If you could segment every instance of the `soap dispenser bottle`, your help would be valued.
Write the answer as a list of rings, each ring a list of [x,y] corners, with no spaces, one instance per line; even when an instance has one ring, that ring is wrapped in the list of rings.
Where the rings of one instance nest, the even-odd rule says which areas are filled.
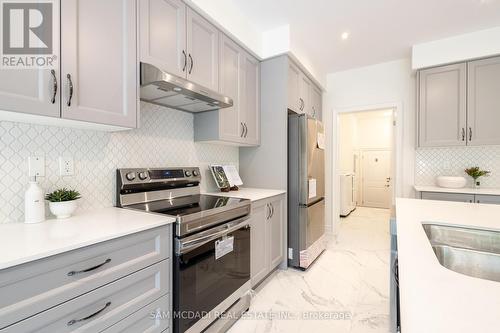
[[[36,180],[36,177],[31,177],[27,191],[25,193],[25,223],[37,223],[45,221],[45,209],[44,194],[42,189]]]

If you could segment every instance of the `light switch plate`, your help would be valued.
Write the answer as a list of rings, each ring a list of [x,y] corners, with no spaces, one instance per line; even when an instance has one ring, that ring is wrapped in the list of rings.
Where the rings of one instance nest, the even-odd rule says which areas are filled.
[[[72,157],[59,157],[59,175],[62,176],[70,176],[74,175],[74,162]]]
[[[29,158],[28,156],[28,161],[29,177],[44,177],[45,175],[45,160],[44,156],[30,156]]]

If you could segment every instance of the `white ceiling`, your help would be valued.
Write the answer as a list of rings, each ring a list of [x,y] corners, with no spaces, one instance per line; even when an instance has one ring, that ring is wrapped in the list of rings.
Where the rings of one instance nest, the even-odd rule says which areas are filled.
[[[291,48],[299,53],[306,54],[308,59],[319,72],[327,73],[409,57],[412,45],[493,27],[500,26],[500,0],[231,0],[257,31],[262,32],[285,25],[290,25]],[[345,41],[341,40],[340,35],[347,30],[351,36]]]

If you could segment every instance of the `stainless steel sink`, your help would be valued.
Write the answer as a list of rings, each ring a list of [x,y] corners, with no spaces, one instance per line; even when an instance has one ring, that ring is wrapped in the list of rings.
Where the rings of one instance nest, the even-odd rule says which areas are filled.
[[[442,266],[459,273],[473,277],[500,282],[500,232],[494,231],[461,227],[446,226],[434,224],[423,224],[424,229],[438,260]]]

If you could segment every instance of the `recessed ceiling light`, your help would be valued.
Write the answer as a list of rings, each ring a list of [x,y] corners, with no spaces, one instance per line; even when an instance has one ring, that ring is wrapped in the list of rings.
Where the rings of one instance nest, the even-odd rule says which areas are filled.
[[[349,32],[343,32],[341,35],[342,40],[347,40],[349,37]]]

